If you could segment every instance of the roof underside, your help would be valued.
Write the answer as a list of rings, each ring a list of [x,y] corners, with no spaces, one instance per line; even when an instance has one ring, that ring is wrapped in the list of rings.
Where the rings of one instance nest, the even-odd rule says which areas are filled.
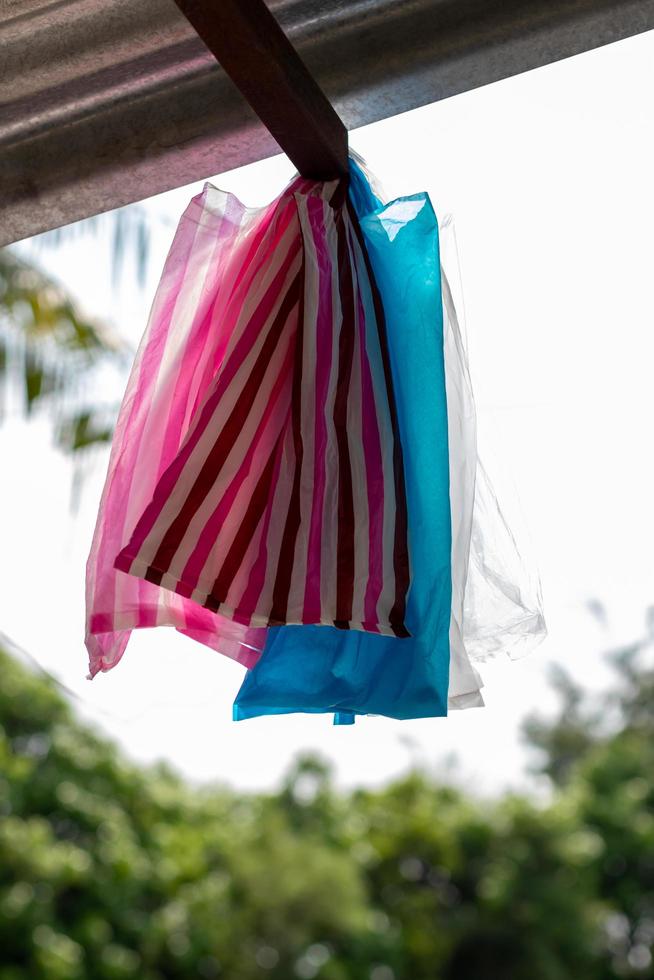
[[[2,81],[0,88],[0,244],[4,244],[270,156],[280,150],[170,0],[7,0],[0,5],[0,42]],[[654,28],[654,0],[365,0],[271,0],[270,7],[350,129]]]

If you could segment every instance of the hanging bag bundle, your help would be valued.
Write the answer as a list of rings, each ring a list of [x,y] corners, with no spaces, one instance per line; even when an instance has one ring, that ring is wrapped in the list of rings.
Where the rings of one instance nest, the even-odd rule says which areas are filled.
[[[359,162],[352,158],[349,178],[320,183],[296,177],[270,206],[252,210],[208,184],[185,212],[171,249],[120,414],[87,572],[87,639],[92,675],[117,663],[133,628],[171,625],[249,668],[234,708],[234,718],[291,711],[334,712],[337,723],[351,723],[357,714],[385,714],[399,719],[443,715],[450,708],[481,704],[481,681],[472,663],[503,648],[504,639],[535,641],[544,633],[538,588],[527,575],[478,460],[474,409],[465,349],[450,285],[441,267],[438,223],[425,193],[382,204]],[[489,553],[483,541],[501,544]]]

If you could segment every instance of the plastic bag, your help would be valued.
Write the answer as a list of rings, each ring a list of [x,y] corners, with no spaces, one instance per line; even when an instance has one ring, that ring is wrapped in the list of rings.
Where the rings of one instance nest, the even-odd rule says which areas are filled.
[[[403,637],[408,635],[404,621],[409,572],[404,471],[388,357],[383,310],[346,194],[346,181],[335,181],[299,189],[293,185],[280,196],[265,232],[246,256],[226,257],[221,288],[234,284],[218,329],[230,331],[223,354],[176,457],[156,485],[153,496],[116,563],[118,569],[167,588],[245,625],[320,624]]]
[[[441,263],[445,325],[445,351],[448,412],[450,431],[450,471],[453,524],[453,623],[457,624],[458,640],[451,635],[453,663],[451,668],[450,707],[468,707],[467,698],[457,701],[454,695],[469,684],[469,677],[456,667],[456,648],[464,650],[466,660],[473,666],[505,655],[514,659],[532,651],[547,635],[540,582],[516,500],[512,496],[506,478],[502,483],[502,493],[499,499],[484,460],[492,457],[495,471],[501,471],[502,461],[495,452],[491,457],[488,445],[479,445],[475,406],[469,371],[461,286],[455,233],[452,218],[448,215],[440,225]],[[460,533],[456,533],[454,525],[460,514]]]
[[[171,591],[116,571],[113,564],[146,506],[162,473],[176,456],[229,337],[230,324],[222,318],[230,284],[224,278],[225,260],[246,252],[272,216],[272,207],[250,212],[235,199],[206,184],[202,193],[192,200],[181,219],[164,268],[147,327],[131,373],[114,436],[109,466],[87,566],[86,587],[86,637],[91,676],[115,666],[124,652],[132,629],[169,625],[248,666],[252,666],[265,642],[265,630],[241,626]]]

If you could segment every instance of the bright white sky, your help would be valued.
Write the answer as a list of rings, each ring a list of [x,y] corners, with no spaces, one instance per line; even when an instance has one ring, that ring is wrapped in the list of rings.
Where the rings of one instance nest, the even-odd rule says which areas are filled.
[[[560,661],[593,686],[606,680],[600,651],[642,633],[644,609],[654,598],[653,528],[654,302],[652,291],[654,207],[654,32],[358,130],[350,140],[380,179],[389,198],[428,189],[438,213],[455,215],[466,301],[470,353],[481,426],[493,430],[499,464],[515,486],[541,573],[550,637],[529,659],[485,671],[487,708],[414,723],[362,718],[353,728],[332,728],[331,718],[299,715],[232,723],[230,706],[240,683],[242,668],[171,631],[135,633],[124,659],[114,671],[87,683],[83,639],[84,567],[106,464],[104,457],[88,481],[79,516],[69,515],[70,464],[51,449],[45,425],[13,423],[0,430],[2,481],[0,591],[0,627],[81,697],[83,710],[139,760],[167,759],[193,779],[221,779],[245,789],[274,786],[299,748],[314,748],[333,760],[341,783],[379,783],[418,761],[478,791],[493,791],[523,781],[525,757],[518,730],[525,713],[552,704],[545,677],[548,664]],[[109,320],[136,345],[145,325],[148,309],[179,214],[199,183],[146,202],[155,230],[147,288],[141,293],[127,274],[117,292],[111,284],[108,240],[100,234],[48,250],[22,246],[65,284],[89,312]],[[251,205],[276,197],[292,172],[281,156],[213,179]],[[606,604],[610,624],[603,630],[585,606],[592,597]]]

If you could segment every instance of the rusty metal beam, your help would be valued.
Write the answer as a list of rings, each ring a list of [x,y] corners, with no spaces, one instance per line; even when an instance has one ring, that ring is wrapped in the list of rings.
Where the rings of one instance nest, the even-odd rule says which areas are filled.
[[[303,176],[326,181],[347,174],[348,166],[347,130],[263,0],[175,0],[178,6],[269,131]]]

